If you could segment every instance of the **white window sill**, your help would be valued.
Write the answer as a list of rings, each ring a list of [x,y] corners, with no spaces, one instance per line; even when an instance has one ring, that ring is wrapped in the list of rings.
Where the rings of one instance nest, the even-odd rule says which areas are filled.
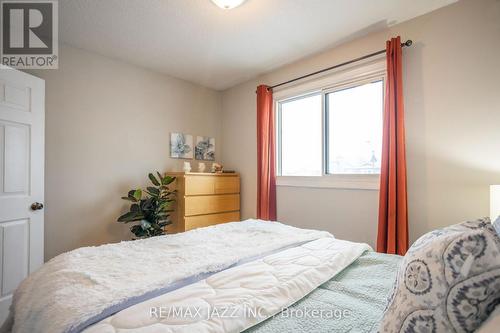
[[[337,189],[375,190],[379,190],[380,182],[380,175],[326,175],[322,176],[277,176],[277,186],[290,187],[326,188]]]

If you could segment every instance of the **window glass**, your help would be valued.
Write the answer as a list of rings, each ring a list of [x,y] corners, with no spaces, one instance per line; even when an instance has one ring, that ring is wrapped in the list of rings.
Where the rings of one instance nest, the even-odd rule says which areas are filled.
[[[281,159],[281,176],[322,176],[322,94],[317,94],[280,103],[280,129],[278,132],[281,136],[281,149],[279,150]]]
[[[328,149],[328,159],[327,172],[331,174],[380,174],[382,138],[383,94],[383,80],[361,85],[326,94],[327,129],[328,139],[327,145]]]

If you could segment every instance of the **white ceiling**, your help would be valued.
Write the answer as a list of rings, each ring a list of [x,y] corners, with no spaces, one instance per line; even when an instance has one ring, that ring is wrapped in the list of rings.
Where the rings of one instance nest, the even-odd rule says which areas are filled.
[[[60,39],[65,43],[148,68],[209,87],[222,90],[298,59],[329,48],[339,43],[418,16],[454,2],[455,0],[257,0],[248,0],[240,7],[226,11],[217,7],[209,0],[61,0],[60,5]]]

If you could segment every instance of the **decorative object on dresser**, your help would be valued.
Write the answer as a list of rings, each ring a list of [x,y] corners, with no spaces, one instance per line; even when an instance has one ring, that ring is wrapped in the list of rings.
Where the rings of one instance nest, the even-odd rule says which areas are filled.
[[[134,189],[129,191],[127,196],[122,199],[132,202],[129,212],[122,215],[118,218],[118,222],[128,223],[133,222],[141,222],[134,225],[129,229],[137,237],[144,238],[162,235],[165,233],[165,227],[173,222],[169,218],[169,213],[172,212],[171,206],[175,202],[174,198],[175,192],[171,190],[169,185],[176,179],[168,175],[163,177],[159,172],[157,177],[151,173],[148,176],[151,182],[155,186],[148,186],[144,192],[148,195],[144,196],[142,189]]]
[[[181,232],[197,228],[221,223],[239,221],[240,219],[240,178],[238,173],[228,174],[196,173],[174,172],[169,172],[166,176],[175,177],[176,181],[172,183],[173,188],[177,191],[177,200],[174,212],[171,217],[173,223],[167,232]]]
[[[205,163],[201,162],[199,162],[198,165],[198,172],[203,173],[205,171],[206,167]]]
[[[213,163],[211,168],[211,172],[214,173],[222,173],[223,171],[223,166],[221,164],[217,163]]]
[[[186,172],[190,172],[191,170],[191,166],[190,162],[187,161],[183,163],[183,171]]]

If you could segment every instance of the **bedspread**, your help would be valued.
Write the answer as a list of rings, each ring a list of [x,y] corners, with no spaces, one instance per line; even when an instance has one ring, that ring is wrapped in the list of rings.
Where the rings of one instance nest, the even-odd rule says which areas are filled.
[[[58,256],[52,259],[24,280],[14,294],[11,310],[14,320],[13,333],[30,333],[45,332],[49,333],[78,332],[90,325],[130,306],[208,277],[214,273],[281,249],[298,245],[321,238],[333,238],[331,233],[295,228],[278,223],[250,220],[198,229],[179,234],[78,249]]]
[[[84,331],[84,333],[121,333],[125,332],[144,333],[160,332],[165,333],[231,333],[240,332],[280,312],[299,300],[348,266],[364,252],[370,249],[369,245],[328,238],[322,238],[305,244],[275,253],[212,275],[203,280],[133,306],[103,320]],[[334,314],[326,310],[322,315],[326,317]],[[282,330],[278,332],[290,332],[290,330]]]

